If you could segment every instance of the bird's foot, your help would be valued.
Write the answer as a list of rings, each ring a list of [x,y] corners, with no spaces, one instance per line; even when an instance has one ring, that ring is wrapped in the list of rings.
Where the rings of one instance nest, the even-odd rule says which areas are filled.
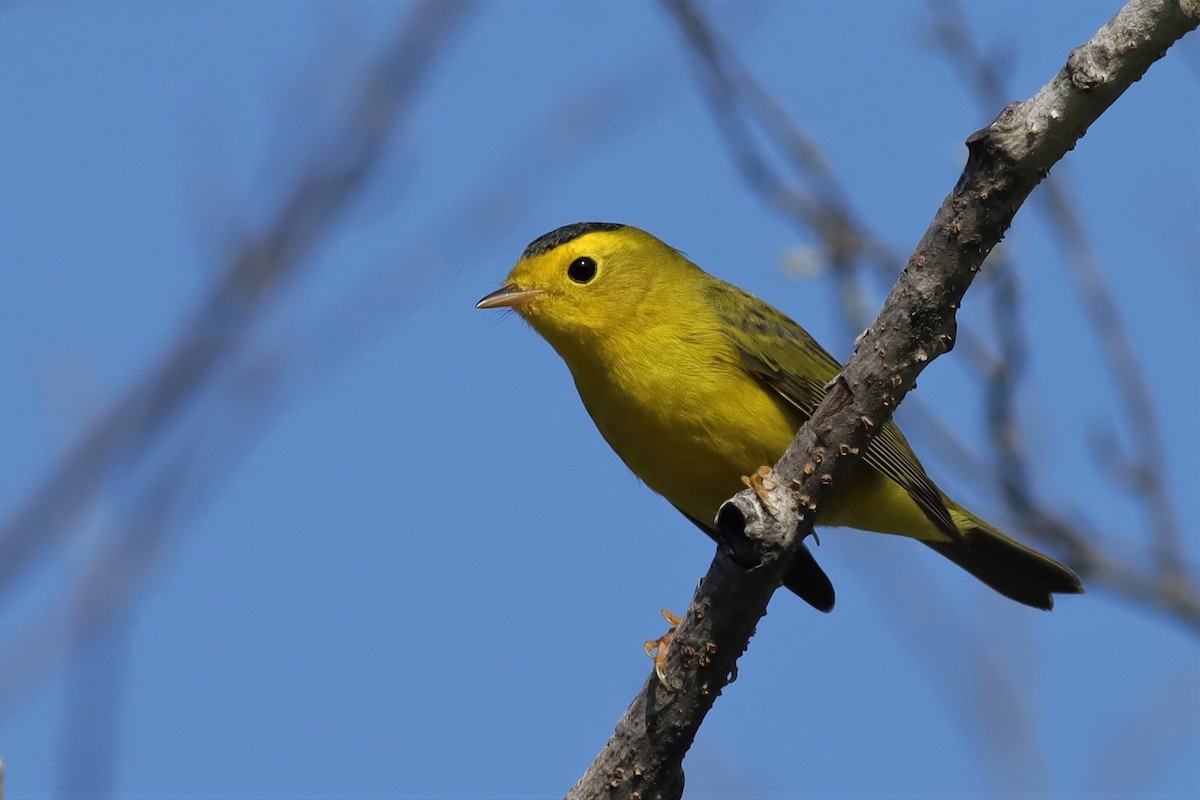
[[[771,467],[763,465],[759,467],[757,471],[751,475],[741,477],[742,483],[751,489],[763,504],[767,508],[773,513],[778,513],[779,509],[769,501],[769,492],[776,486]]]
[[[669,692],[674,692],[674,687],[667,681],[665,667],[667,647],[682,619],[665,608],[661,610],[662,616],[672,625],[667,632],[656,640],[647,640],[644,644],[645,653],[653,659],[656,675],[662,687]]]

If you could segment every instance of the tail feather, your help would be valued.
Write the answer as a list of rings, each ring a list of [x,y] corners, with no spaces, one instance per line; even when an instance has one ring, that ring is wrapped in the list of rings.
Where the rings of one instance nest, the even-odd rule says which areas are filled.
[[[951,505],[951,513],[963,536],[955,542],[924,542],[1001,594],[1026,605],[1045,610],[1053,608],[1053,594],[1079,594],[1085,591],[1078,576],[1068,567],[1005,535],[967,512]]]
[[[783,585],[818,610],[827,613],[833,610],[835,602],[835,591],[831,582],[806,546],[802,542],[793,561],[784,577]]]

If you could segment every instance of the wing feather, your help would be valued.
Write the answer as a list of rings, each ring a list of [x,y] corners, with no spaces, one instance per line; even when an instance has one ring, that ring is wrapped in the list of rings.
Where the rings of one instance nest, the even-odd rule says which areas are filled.
[[[799,413],[801,424],[809,418],[827,391],[827,385],[840,373],[841,365],[795,322],[777,310],[731,284],[713,286],[713,303],[726,324],[722,327],[728,334],[747,371],[794,406]],[[951,517],[940,492],[928,476],[898,427],[890,420],[875,438],[864,457],[866,463],[903,488],[934,524],[954,539],[962,537]]]

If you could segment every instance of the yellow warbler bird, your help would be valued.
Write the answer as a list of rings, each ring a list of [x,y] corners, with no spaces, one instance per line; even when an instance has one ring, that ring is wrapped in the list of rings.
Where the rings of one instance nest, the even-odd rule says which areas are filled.
[[[634,473],[715,540],[712,522],[721,503],[742,488],[742,477],[777,461],[825,394],[825,387],[840,371],[839,363],[794,321],[761,300],[704,272],[678,251],[640,229],[618,224],[589,222],[565,226],[536,239],[525,250],[502,288],[479,301],[477,308],[511,307],[551,344],[570,369],[582,401],[606,441]],[[1081,581],[1069,568],[1001,533],[950,499],[932,482],[897,426],[889,422],[875,439],[849,481],[821,513],[818,523],[912,537],[942,554],[1003,595],[1030,606],[1050,610],[1054,593],[1082,593]],[[801,549],[783,584],[817,608],[827,612],[834,605],[834,589],[807,549]]]

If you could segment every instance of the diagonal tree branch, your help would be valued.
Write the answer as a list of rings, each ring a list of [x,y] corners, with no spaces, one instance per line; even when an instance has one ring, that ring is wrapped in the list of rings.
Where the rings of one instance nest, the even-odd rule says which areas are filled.
[[[803,537],[810,534],[816,517],[929,361],[954,346],[956,309],[987,255],[998,242],[1029,193],[1083,135],[1089,126],[1177,40],[1200,24],[1200,3],[1196,0],[1132,0],[1070,57],[1057,75],[1032,98],[1006,107],[991,125],[968,137],[968,161],[955,187],[944,200],[872,326],[865,331],[851,360],[776,466],[769,497],[777,512],[769,513],[751,492],[741,492],[722,506],[716,522],[731,555],[751,570],[742,571],[725,552],[718,552],[668,650],[667,675],[674,691],[666,691],[652,673],[618,724],[615,733],[567,797],[677,798],[683,791],[682,761],[715,698],[736,675],[736,664]]]

